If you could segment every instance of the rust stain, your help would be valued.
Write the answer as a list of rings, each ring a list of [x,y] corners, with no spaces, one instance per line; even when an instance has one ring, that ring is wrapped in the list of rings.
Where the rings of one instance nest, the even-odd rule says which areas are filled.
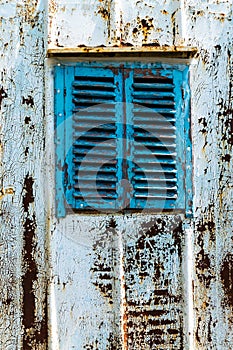
[[[99,342],[100,341],[96,340],[94,342],[90,344],[89,342],[89,344],[85,344],[83,347],[84,350],[98,350],[99,346]]]
[[[196,262],[195,260],[196,270],[197,276],[199,280],[205,287],[205,288],[209,288],[212,280],[214,278],[211,263],[211,259],[208,252],[206,250],[204,246],[204,235],[208,233],[209,235],[210,242],[214,243],[216,239],[215,234],[215,223],[214,221],[210,219],[206,219],[201,222],[197,223],[196,230],[198,234],[197,239],[197,243],[200,248],[199,252],[196,255]],[[208,211],[208,212],[210,216],[211,210],[211,206]]]
[[[35,214],[30,214],[29,207],[34,201],[33,188],[33,179],[31,176],[27,175],[24,182],[23,204],[25,216],[24,223],[24,238],[23,261],[22,261],[24,273],[22,277],[23,296],[22,299],[22,323],[24,328],[23,341],[23,350],[32,350],[40,346],[46,349],[47,347],[48,332],[47,327],[47,300],[45,295],[44,301],[43,316],[44,318],[40,321],[37,320],[36,313],[36,302],[35,285],[38,280],[38,267],[34,255],[36,247],[36,223]],[[43,303],[43,300],[39,301]]]
[[[20,16],[22,17],[23,21],[31,25],[32,28],[34,28],[38,22],[38,18],[39,19],[37,10],[38,8],[39,0],[30,0],[30,2],[28,1],[24,3],[24,6],[20,5],[18,5],[19,11]]]
[[[31,107],[35,106],[34,105],[34,100],[32,96],[30,94],[29,96],[25,98],[26,97],[22,97],[22,104],[25,104]]]
[[[31,118],[28,116],[26,116],[24,121],[26,125],[27,123],[27,125],[31,122]]]
[[[98,14],[100,14],[103,19],[108,21],[109,19],[110,14],[106,8],[102,7],[101,6],[98,10]]]
[[[176,33],[178,28],[178,24],[175,22],[177,22],[176,20],[176,16],[177,10],[173,12],[171,16],[172,28],[173,41],[173,45],[175,45]]]
[[[202,249],[197,253],[196,260],[197,275],[200,281],[208,288],[213,277],[212,276],[211,267],[210,258],[208,254],[204,252],[204,249]]]
[[[229,154],[224,154],[226,155],[222,156],[222,161],[225,162],[230,162],[231,158],[231,155]]]
[[[7,188],[2,188],[0,191],[0,200],[6,195],[13,195],[15,193],[15,189],[12,187],[5,187]]]
[[[49,3],[49,14],[48,27],[51,29],[53,25],[53,20],[57,10],[57,1],[55,0],[50,0]],[[52,43],[51,42],[51,38],[49,35],[48,40],[48,44]]]
[[[200,17],[205,15],[205,12],[203,10],[199,10],[196,12],[196,16],[200,16]]]
[[[225,295],[225,299],[230,307],[233,308],[233,254],[229,253],[228,253],[223,260],[221,268],[221,273],[220,271],[221,276],[221,280],[223,287]]]
[[[101,16],[107,23],[108,38],[110,39],[111,33],[111,0],[100,0],[98,1],[102,4],[98,7],[97,14],[101,15]]]
[[[198,120],[199,124],[202,124],[203,128],[204,129],[200,130],[201,133],[206,134],[207,132],[207,128],[208,124],[205,117],[200,118]]]
[[[28,175],[27,175],[25,179],[24,184],[23,191],[24,189],[23,202],[23,206],[26,213],[28,213],[29,205],[30,204],[34,202],[33,188],[33,184],[34,182],[32,177]]]
[[[202,322],[201,317],[198,317],[197,324],[197,326],[195,334],[196,339],[199,344],[201,341],[199,333],[200,333],[201,323]]]
[[[0,109],[1,111],[1,107],[3,99],[8,97],[6,92],[2,86],[0,89]]]
[[[101,293],[105,297],[109,300],[109,304],[113,304],[113,297],[112,292],[113,294],[114,272],[114,264],[112,252],[113,247],[111,243],[116,227],[116,223],[115,219],[111,219],[107,224],[105,233],[96,241],[93,248],[95,255],[93,265],[91,269],[92,276],[92,282]]]
[[[134,29],[133,27],[132,33],[135,38],[137,38],[140,33],[142,33],[144,38],[143,39],[143,43],[146,43],[148,39],[148,36],[152,33],[150,32],[154,29],[153,18],[149,18],[147,15],[146,17],[142,19],[138,16],[137,19],[137,24]]]

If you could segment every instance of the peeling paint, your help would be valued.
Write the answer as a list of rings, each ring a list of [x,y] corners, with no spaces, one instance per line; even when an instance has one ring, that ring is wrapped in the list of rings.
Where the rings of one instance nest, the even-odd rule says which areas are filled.
[[[118,215],[72,215],[58,222],[54,216],[54,146],[52,134],[54,130],[53,109],[52,66],[56,59],[45,62],[45,47],[56,50],[51,55],[56,56],[58,47],[66,49],[66,56],[78,49],[94,56],[100,53],[111,55],[124,52],[132,58],[142,48],[140,60],[157,47],[157,60],[163,61],[164,52],[177,52],[197,47],[198,53],[190,66],[191,108],[193,151],[194,219],[193,248],[193,279],[192,286],[195,318],[189,348],[204,350],[233,348],[232,250],[233,246],[232,230],[233,214],[232,205],[233,85],[233,59],[232,2],[228,0],[195,0],[179,1],[127,0],[121,1],[95,0],[85,1],[49,0],[47,14],[42,0],[21,0],[17,2],[2,0],[0,12],[1,82],[0,90],[1,126],[1,166],[3,177],[1,185],[1,210],[0,263],[2,304],[0,303],[1,323],[0,349],[7,349],[97,349],[147,350],[156,348],[179,349],[188,348],[185,326],[189,317],[184,298],[186,277],[183,266],[187,263],[184,255],[183,226],[190,222],[182,216],[132,214]],[[184,54],[179,56],[169,56],[169,61],[175,57],[182,61]],[[46,287],[48,277],[51,281],[49,292]],[[51,249],[49,261],[47,250],[49,244]],[[47,293],[52,307],[47,305]]]
[[[29,96],[25,98],[26,97],[22,97],[22,104],[25,104],[31,107],[35,106],[34,105],[34,101],[31,95],[29,95]]]

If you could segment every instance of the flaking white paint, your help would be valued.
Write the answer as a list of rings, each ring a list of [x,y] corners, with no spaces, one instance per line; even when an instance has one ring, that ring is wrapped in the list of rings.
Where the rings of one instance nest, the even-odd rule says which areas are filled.
[[[1,100],[2,148],[1,170],[3,178],[1,188],[14,187],[14,193],[1,198],[1,299],[0,349],[21,349],[24,335],[22,297],[23,293],[22,280],[28,265],[22,259],[24,255],[24,222],[35,215],[36,226],[34,256],[38,270],[37,280],[33,282],[35,297],[35,329],[45,317],[44,310],[47,277],[51,278],[49,302],[51,349],[81,349],[85,344],[96,349],[107,349],[108,336],[112,328],[114,334],[121,334],[121,303],[124,298],[124,284],[121,280],[123,273],[119,266],[119,259],[123,256],[122,247],[132,248],[139,237],[139,230],[142,224],[156,218],[137,215],[115,218],[117,227],[116,232],[111,231],[111,241],[105,234],[106,226],[112,218],[108,216],[71,216],[59,221],[55,218],[54,143],[52,67],[55,61],[45,60],[45,48],[111,45],[131,44],[137,46],[147,43],[163,45],[183,44],[198,48],[199,54],[191,65],[190,82],[192,97],[192,117],[194,206],[193,233],[193,246],[187,226],[186,254],[187,270],[181,277],[179,273],[179,261],[177,253],[169,258],[164,255],[166,275],[173,281],[175,291],[184,277],[189,301],[180,306],[186,310],[189,321],[188,332],[193,333],[194,341],[185,339],[187,349],[229,349],[233,347],[232,307],[222,276],[224,258],[232,251],[233,196],[232,191],[232,105],[233,57],[232,2],[215,0],[209,1],[194,0],[153,2],[149,1],[111,1],[110,16],[105,20],[98,11],[108,7],[108,1],[86,1],[50,0],[47,18],[44,11],[45,1],[21,1],[16,5],[14,1],[1,1],[0,9],[1,85],[6,94]],[[97,248],[101,258],[111,263],[115,260],[114,308],[93,284],[98,278],[89,269],[96,260],[93,247],[99,237]],[[27,214],[23,208],[24,184],[28,173],[33,180],[34,203],[29,203]],[[141,27],[137,35],[133,35],[134,28],[139,25],[138,18],[143,19],[153,18],[151,27],[145,35]],[[46,345],[33,343],[31,349],[45,349]],[[21,101],[33,97],[33,106]],[[100,334],[96,326],[102,322],[103,326]],[[48,44],[46,30],[43,24],[48,22]],[[191,300],[194,291],[194,314]],[[108,255],[113,249],[115,253],[113,257]],[[102,339],[100,344],[96,345],[96,339]],[[50,250],[49,261],[47,253],[48,245]],[[144,286],[150,285],[150,281],[146,280]],[[135,286],[135,298],[139,292]],[[46,90],[46,104],[43,98]],[[44,104],[47,111],[43,114]],[[167,242],[173,242],[167,236]]]

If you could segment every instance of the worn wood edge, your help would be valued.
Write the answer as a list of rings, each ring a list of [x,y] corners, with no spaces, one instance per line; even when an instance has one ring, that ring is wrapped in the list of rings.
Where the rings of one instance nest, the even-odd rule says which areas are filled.
[[[117,47],[91,47],[82,46],[74,48],[63,47],[61,48],[48,48],[47,53],[47,58],[54,57],[76,57],[99,56],[104,56],[109,57],[116,56],[125,56],[127,53],[127,57],[136,55],[145,57],[146,56],[162,57],[183,58],[191,58],[196,56],[199,50],[195,47],[171,46],[147,46],[137,47],[133,46]]]

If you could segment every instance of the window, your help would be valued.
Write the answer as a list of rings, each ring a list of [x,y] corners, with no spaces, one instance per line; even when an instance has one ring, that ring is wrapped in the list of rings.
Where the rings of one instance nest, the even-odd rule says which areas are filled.
[[[191,175],[191,142],[190,137],[188,67],[182,64],[176,65],[128,62],[79,62],[81,63],[59,65],[55,67],[55,95],[56,189],[57,217],[65,216],[68,210],[120,210],[127,209],[142,210],[146,209],[161,210],[181,210],[190,215],[192,206]]]

